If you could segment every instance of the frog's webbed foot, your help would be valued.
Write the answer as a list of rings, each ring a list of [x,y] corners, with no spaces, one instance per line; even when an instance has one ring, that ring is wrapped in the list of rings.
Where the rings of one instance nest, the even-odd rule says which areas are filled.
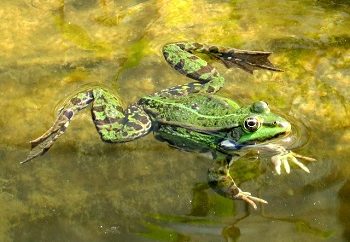
[[[22,164],[27,162],[43,154],[50,149],[56,139],[64,132],[62,129],[63,126],[59,128],[53,126],[43,135],[36,139],[32,141],[30,141],[31,147],[30,153],[29,153],[27,157],[24,161],[20,162]]]
[[[246,202],[255,209],[257,209],[256,203],[262,203],[267,204],[266,200],[256,197],[252,196],[251,193],[242,191],[235,183],[229,173],[229,169],[227,161],[220,161],[216,160],[214,166],[208,170],[208,182],[212,189],[222,196],[232,199],[242,200]]]
[[[316,161],[316,159],[309,157],[303,156],[295,153],[291,151],[286,151],[282,153],[275,155],[271,157],[271,160],[274,165],[276,171],[280,176],[281,172],[281,166],[282,164],[287,174],[291,173],[290,172],[290,167],[289,162],[296,165],[303,170],[308,173],[310,173],[309,169],[301,162],[296,158],[299,158],[308,161]]]
[[[270,62],[268,58],[271,52],[258,51],[253,51],[234,49],[229,49],[221,53],[217,54],[217,58],[218,58],[224,63],[227,68],[238,67],[250,73],[257,69],[265,69],[273,71],[283,71],[276,67]]]
[[[31,146],[31,150],[27,157],[21,164],[25,163],[43,154],[50,149],[50,147],[54,144],[55,140],[65,132],[70,122],[73,118],[76,113],[90,104],[93,100],[93,96],[92,89],[84,92],[80,93],[71,99],[60,111],[57,118],[52,127],[48,130],[41,136],[34,140],[30,141]]]

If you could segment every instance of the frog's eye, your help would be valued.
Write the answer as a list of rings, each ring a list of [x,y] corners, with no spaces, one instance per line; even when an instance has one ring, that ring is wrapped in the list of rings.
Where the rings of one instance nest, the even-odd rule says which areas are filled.
[[[261,125],[261,124],[257,118],[253,117],[251,117],[247,118],[244,122],[244,129],[245,129],[250,132],[253,132],[259,129]]]

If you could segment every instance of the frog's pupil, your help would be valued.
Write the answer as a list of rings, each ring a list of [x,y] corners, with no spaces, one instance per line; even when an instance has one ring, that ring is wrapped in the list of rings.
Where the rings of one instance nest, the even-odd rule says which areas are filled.
[[[252,120],[248,121],[248,126],[250,127],[254,127],[256,124],[256,122]]]

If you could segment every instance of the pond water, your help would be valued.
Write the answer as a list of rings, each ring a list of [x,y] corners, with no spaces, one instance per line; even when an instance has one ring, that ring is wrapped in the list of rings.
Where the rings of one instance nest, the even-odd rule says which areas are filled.
[[[122,1],[114,0],[3,0],[0,4],[1,29],[0,54],[0,129],[0,241],[246,241],[350,241],[350,24],[350,5],[348,0],[306,0],[302,1],[254,0]],[[274,111],[281,113],[303,126],[297,152],[316,158],[316,162],[306,163],[310,170],[310,175],[295,167],[290,174],[277,175],[267,160],[242,159],[232,166],[231,172],[241,188],[267,200],[270,204],[259,206],[255,211],[243,202],[226,199],[205,188],[207,171],[212,161],[195,153],[181,152],[155,140],[151,135],[129,143],[113,145],[101,142],[93,124],[89,111],[80,112],[67,131],[48,153],[24,165],[18,163],[26,157],[29,150],[28,141],[40,136],[52,124],[61,105],[76,92],[90,86],[102,86],[119,95],[127,105],[143,96],[174,85],[188,82],[187,78],[175,72],[164,61],[160,50],[166,42],[191,41],[245,49],[274,51],[270,59],[285,71],[281,73],[257,72],[252,75],[237,69],[226,70],[223,65],[214,64],[227,80],[219,95],[230,97],[244,105],[256,100],[266,100]]]

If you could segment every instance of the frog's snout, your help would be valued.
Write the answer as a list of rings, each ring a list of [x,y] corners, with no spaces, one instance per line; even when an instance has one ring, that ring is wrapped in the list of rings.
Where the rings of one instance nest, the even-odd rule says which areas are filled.
[[[289,134],[292,130],[291,124],[288,121],[284,120],[278,120],[280,121],[275,121],[275,127],[281,128],[283,133],[285,134]]]
[[[278,127],[280,127],[286,129],[286,131],[291,131],[291,124],[287,121],[277,121],[276,123]]]

